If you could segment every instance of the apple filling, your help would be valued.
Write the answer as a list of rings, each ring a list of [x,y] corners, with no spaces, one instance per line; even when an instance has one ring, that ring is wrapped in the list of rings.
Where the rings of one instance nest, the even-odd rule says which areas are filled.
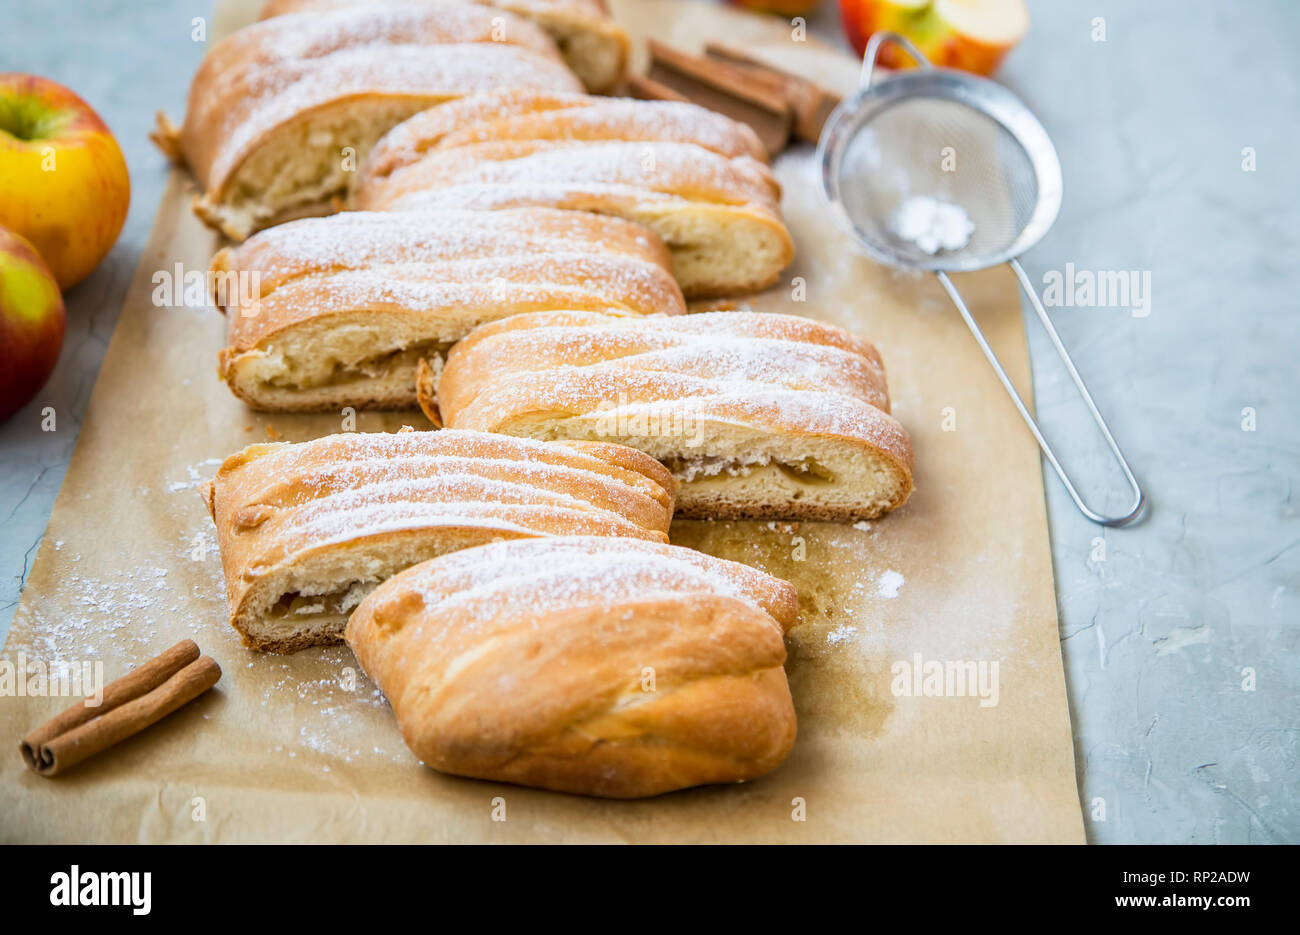
[[[354,581],[339,589],[319,594],[292,592],[282,594],[265,615],[267,620],[293,624],[306,620],[321,620],[332,619],[344,623],[353,609],[379,584],[375,581]]]
[[[773,469],[799,484],[815,484],[834,483],[836,477],[829,469],[810,458],[793,461],[775,459],[770,455],[763,454],[737,458],[706,455],[694,457],[676,457],[664,462],[672,474],[683,484],[725,475],[733,477],[744,477],[762,469]]]
[[[411,374],[409,382],[414,383],[414,376],[419,360],[428,357],[443,359],[451,346],[448,342],[426,341],[413,344],[409,346],[353,360],[341,360],[331,357],[312,361],[310,366],[299,366],[295,361],[285,359],[283,370],[266,378],[267,385],[279,388],[297,390],[335,387],[360,382],[382,380]]]
[[[561,21],[545,22],[544,27],[554,40],[567,63],[587,87],[608,93],[607,87],[620,70],[620,52],[617,44],[602,36],[576,29],[566,29]]]

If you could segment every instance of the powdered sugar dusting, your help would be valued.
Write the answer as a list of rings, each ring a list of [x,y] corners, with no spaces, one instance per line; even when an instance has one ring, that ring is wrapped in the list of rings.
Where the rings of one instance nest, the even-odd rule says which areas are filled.
[[[533,208],[518,211],[476,212],[349,213],[288,223],[260,233],[226,257],[230,273],[257,272],[262,296],[249,308],[231,309],[231,346],[242,351],[280,334],[283,328],[346,312],[403,311],[423,323],[418,333],[440,340],[462,338],[466,320],[499,318],[511,312],[553,308],[585,308],[627,313],[684,313],[685,303],[668,266],[668,254],[638,227],[621,220],[573,212]]]
[[[416,530],[480,530],[481,536],[616,535],[656,539],[665,533],[669,519],[666,493],[651,478],[559,444],[446,430],[394,434],[345,434],[279,447],[251,460],[236,455],[220,470],[215,487],[215,504],[224,555],[238,557],[239,567],[229,569],[235,602],[284,565],[331,544],[369,539],[401,531]],[[357,567],[359,580],[372,576],[374,569]]]
[[[263,295],[290,279],[314,273],[361,270],[410,264],[425,265],[544,256],[563,259],[575,254],[633,258],[658,265],[667,259],[661,248],[646,236],[643,228],[620,219],[540,208],[490,213],[470,211],[420,212],[405,214],[374,212],[347,212],[324,218],[305,219],[273,227],[256,235],[230,255],[230,270],[259,271]]]
[[[589,106],[485,125],[471,126],[447,137],[442,144],[446,147],[498,139],[551,139],[569,142],[608,139],[651,143],[674,142],[703,147],[721,156],[731,158],[743,156],[763,157],[763,147],[747,126],[712,110],[687,102],[589,98]]]
[[[218,141],[204,174],[209,188],[221,188],[226,178],[272,130],[318,107],[356,95],[426,95],[432,104],[446,98],[504,87],[539,87],[578,93],[582,85],[563,63],[552,41],[531,23],[470,4],[433,8],[409,4],[376,4],[370,6],[273,18],[242,29],[219,44],[204,62],[192,86],[185,132],[186,140]],[[508,17],[508,29],[499,29],[500,17]]]
[[[166,484],[165,488],[168,493],[175,493],[194,490],[207,482],[213,473],[213,469],[222,463],[222,459],[216,458],[210,458],[186,467],[187,476],[185,480],[172,481]]]
[[[475,144],[506,141],[557,141],[567,145],[614,140],[648,143],[671,142],[694,144],[726,158],[749,156],[766,162],[766,151],[750,127],[703,107],[684,102],[648,101],[557,94],[525,89],[469,96],[422,112],[397,126],[377,144],[359,176],[356,189],[361,192],[383,183],[395,172],[420,160],[426,153]]]
[[[906,433],[884,410],[889,403],[878,362],[829,339],[835,329],[820,325],[820,332],[790,328],[782,335],[773,334],[774,315],[717,311],[673,319],[656,317],[588,320],[574,326],[541,313],[512,321],[510,330],[483,332],[450,361],[443,380],[448,380],[487,344],[497,365],[462,410],[449,406],[443,415],[450,425],[491,430],[503,428],[515,413],[535,411],[543,405],[596,418],[614,401],[623,411],[672,401],[702,417],[741,419],[755,426],[796,425],[806,431],[864,440],[893,451],[906,450]],[[504,362],[516,362],[515,370],[507,370]]]
[[[876,585],[876,596],[883,599],[892,599],[898,596],[905,582],[904,576],[898,572],[891,569],[881,573]]]
[[[857,627],[845,624],[837,627],[827,634],[826,641],[828,645],[834,646],[851,641],[857,632]]]
[[[914,245],[924,252],[932,255],[942,251],[958,250],[967,245],[976,227],[966,213],[959,205],[942,202],[926,196],[912,196],[904,201],[890,219],[891,229],[898,238]]]
[[[567,537],[506,542],[457,552],[413,568],[371,595],[363,605],[372,607],[409,589],[421,594],[426,611],[435,615],[457,608],[472,619],[486,619],[499,615],[533,616],[567,607],[604,606],[700,594],[720,594],[740,600],[761,611],[781,584],[760,571],[690,550],[632,539],[594,539],[587,537]]]
[[[728,159],[695,144],[672,142],[620,142],[515,141],[500,143],[472,144],[448,150],[436,149],[424,155],[420,161],[393,174],[383,186],[368,191],[361,207],[372,209],[408,208],[436,202],[438,188],[484,193],[502,185],[508,190],[511,204],[531,203],[570,206],[582,197],[611,199],[616,204],[661,203],[666,200],[752,207],[773,214],[777,213],[777,188],[768,168],[747,155]]]

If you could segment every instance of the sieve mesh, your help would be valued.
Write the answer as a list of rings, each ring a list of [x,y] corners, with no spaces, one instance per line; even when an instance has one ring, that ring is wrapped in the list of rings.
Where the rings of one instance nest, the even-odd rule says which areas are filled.
[[[937,259],[973,268],[991,264],[1014,244],[1031,220],[1039,200],[1037,176],[1031,156],[1012,133],[998,121],[969,105],[941,98],[914,96],[896,98],[870,115],[844,143],[837,178],[842,207],[860,237],[901,266],[931,266]],[[913,196],[925,196],[961,206],[976,227],[967,246],[935,256],[898,237],[891,228],[891,219],[902,203]]]
[[[934,271],[1078,509],[1091,520],[1109,526],[1125,525],[1143,514],[1143,492],[1071,359],[1017,257],[1038,242],[1056,218],[1062,200],[1061,166],[1045,129],[1013,94],[991,81],[948,69],[924,67],[873,81],[875,57],[886,40],[905,48],[919,64],[926,65],[924,57],[906,38],[889,32],[876,32],[869,41],[864,60],[863,85],[856,95],[843,101],[825,125],[818,149],[824,190],[832,212],[851,227],[863,250],[874,259],[899,267]],[[1107,516],[1090,509],[1079,495],[948,273],[983,269],[1005,262],[1011,267],[1124,474],[1135,497],[1125,515]],[[914,197],[960,206],[974,227],[963,246],[931,254],[894,232],[898,210]],[[913,233],[941,245],[957,221],[950,212],[919,205],[908,214]],[[938,230],[925,230],[933,220]]]

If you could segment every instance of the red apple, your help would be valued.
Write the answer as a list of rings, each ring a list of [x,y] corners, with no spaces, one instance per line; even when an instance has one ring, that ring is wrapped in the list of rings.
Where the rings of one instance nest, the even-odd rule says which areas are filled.
[[[1004,57],[1028,32],[1030,16],[1023,0],[841,0],[841,10],[846,36],[861,56],[872,33],[884,30],[897,33],[912,41],[932,64],[988,75],[996,69]],[[879,64],[891,68],[913,67],[911,58],[894,44],[886,43],[881,50]]]
[[[55,276],[31,243],[11,231],[0,226],[0,421],[8,418],[33,398],[46,382],[57,361],[65,334],[65,309]]]
[[[115,138],[93,109],[72,91],[50,80],[31,75],[0,73],[0,223],[29,241],[40,253],[64,290],[83,280],[109,251],[121,231],[129,206],[130,186],[126,164]]]

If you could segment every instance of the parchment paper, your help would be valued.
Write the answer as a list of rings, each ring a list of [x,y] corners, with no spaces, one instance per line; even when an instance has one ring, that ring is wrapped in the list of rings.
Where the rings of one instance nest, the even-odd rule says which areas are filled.
[[[224,320],[200,299],[187,307],[160,293],[156,272],[204,271],[217,242],[189,213],[189,177],[174,171],[109,349],[78,444],[3,652],[9,662],[102,661],[106,681],[188,636],[225,669],[218,688],[135,739],[53,781],[24,769],[17,751],[19,737],[70,702],[69,698],[0,697],[0,732],[10,749],[0,760],[0,841],[198,841],[1083,842],[1037,449],[935,281],[893,273],[859,257],[822,207],[810,149],[784,155],[777,167],[800,257],[782,285],[750,302],[757,309],[790,311],[847,326],[875,340],[887,363],[895,412],[915,442],[917,491],[905,509],[866,526],[678,522],[674,541],[765,568],[797,584],[804,616],[789,638],[788,670],[799,716],[799,739],[787,763],[752,785],[698,789],[636,803],[601,801],[442,776],[420,766],[404,746],[385,702],[342,647],[281,657],[245,651],[227,624],[215,539],[198,490],[225,455],[274,431],[294,441],[341,429],[336,416],[255,415],[232,397],[214,375]],[[710,5],[673,0],[623,0],[611,6],[638,37],[652,34],[689,49],[712,37],[746,43],[781,63],[849,90],[856,83],[857,63],[816,44],[792,42],[786,27]],[[1016,286],[1009,272],[964,276],[960,287],[1019,386],[1029,389],[1027,349]],[[977,697],[911,697],[896,693],[894,663],[914,661],[998,663],[997,704],[983,707]],[[214,35],[250,17],[248,2],[220,4]],[[360,430],[390,430],[421,416],[361,414]]]

